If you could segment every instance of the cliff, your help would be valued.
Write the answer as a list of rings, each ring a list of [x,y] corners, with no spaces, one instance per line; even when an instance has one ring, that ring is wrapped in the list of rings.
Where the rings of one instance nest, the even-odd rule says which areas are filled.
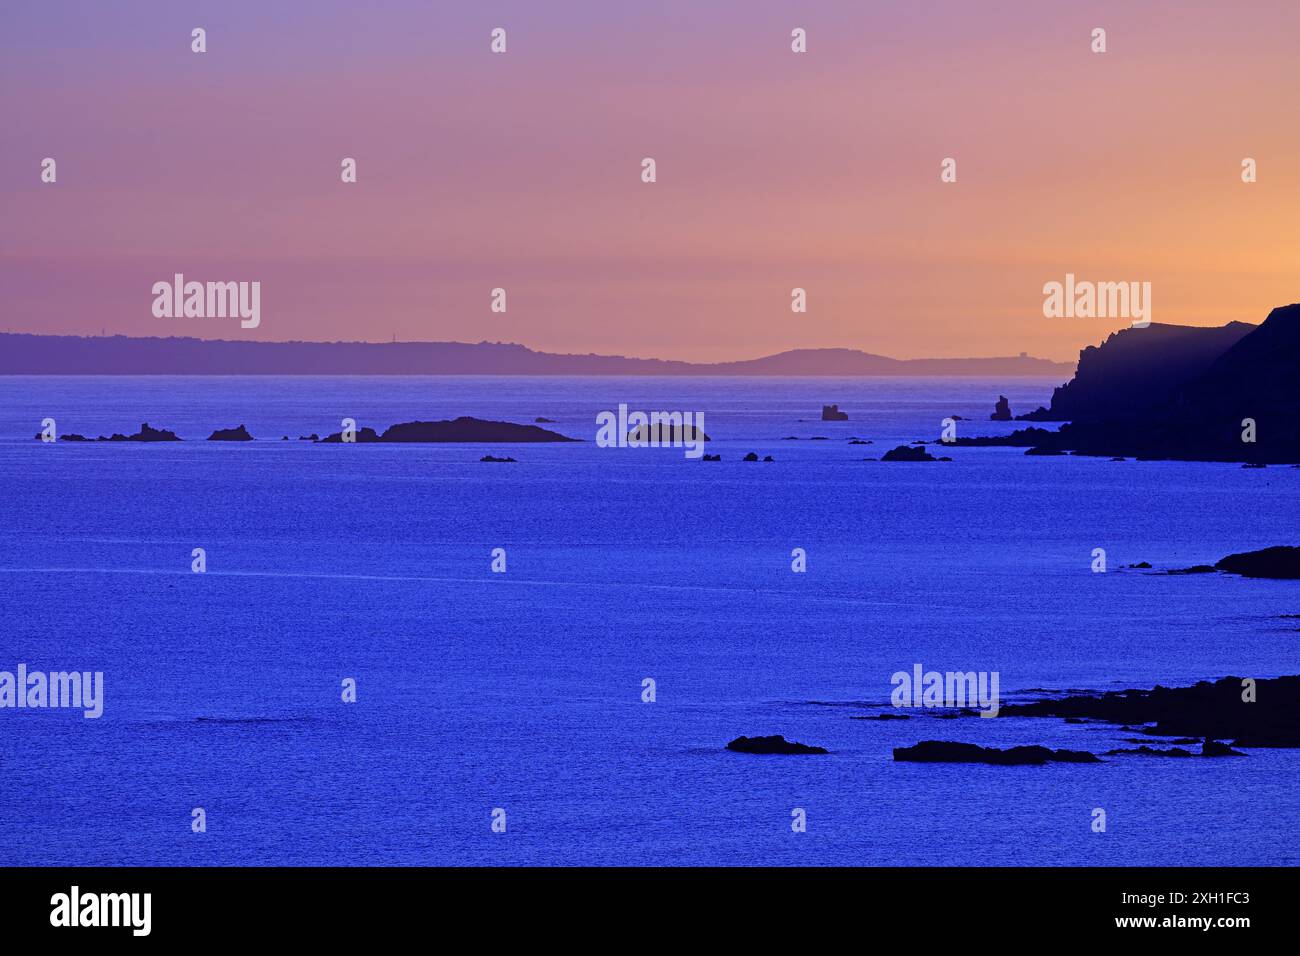
[[[1050,407],[1016,417],[1021,421],[1094,421],[1146,409],[1205,372],[1225,352],[1258,327],[1246,323],[1233,322],[1221,327],[1202,328],[1156,324],[1141,329],[1129,328],[1111,334],[1100,346],[1089,346],[1081,352],[1074,379],[1054,390]]]
[[[1210,460],[1269,464],[1300,463],[1300,304],[1275,308],[1258,328],[1232,323],[1203,336],[1156,326],[1113,334],[1088,360],[1086,376],[1081,359],[1079,376],[1054,397],[1052,413],[1070,411],[1079,416],[1055,432],[1031,428],[995,438],[957,439],[957,444],[1007,444],[1102,456],[1123,456],[1152,459]],[[1150,343],[1139,337],[1160,328]],[[1209,355],[1219,345],[1225,346],[1221,354]]]

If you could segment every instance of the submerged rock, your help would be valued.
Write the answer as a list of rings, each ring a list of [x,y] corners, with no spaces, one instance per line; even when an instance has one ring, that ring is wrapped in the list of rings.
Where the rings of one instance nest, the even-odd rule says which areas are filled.
[[[905,720],[911,719],[911,715],[899,713],[884,712],[879,714],[867,715],[859,715],[851,716],[850,719],[855,720],[873,720],[882,721]]]
[[[966,743],[939,741],[923,741],[911,747],[894,748],[893,753],[894,760],[902,762],[935,762],[980,763],[996,765],[1041,765],[1050,762],[1075,763],[1100,763],[1098,756],[1086,751],[1054,750],[1041,746],[1017,746],[1005,750]]]
[[[1106,755],[1131,755],[1161,757],[1192,757],[1196,755],[1180,746],[1174,746],[1164,749],[1151,747],[1144,744],[1136,748],[1109,750]],[[1236,750],[1225,744],[1206,738],[1203,743],[1200,757],[1246,756],[1246,754]],[[1189,740],[1185,739],[1174,743],[1193,743],[1197,742],[1194,738]]]
[[[1105,756],[1120,756],[1124,755],[1178,757],[1192,757],[1193,755],[1190,751],[1177,747],[1165,749],[1153,748],[1144,744],[1136,748],[1119,748],[1106,751]]]
[[[782,734],[773,736],[751,737],[741,736],[728,743],[726,749],[736,752],[755,754],[781,754],[785,755],[826,754],[830,752],[823,748],[786,740]]]

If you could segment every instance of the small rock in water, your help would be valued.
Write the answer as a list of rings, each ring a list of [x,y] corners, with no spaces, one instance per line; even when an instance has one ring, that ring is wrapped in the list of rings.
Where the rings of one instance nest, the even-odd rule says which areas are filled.
[[[773,736],[751,737],[741,736],[728,743],[726,749],[736,752],[755,754],[781,754],[792,755],[815,754],[826,754],[830,752],[823,748],[785,740],[784,735],[771,735]]]

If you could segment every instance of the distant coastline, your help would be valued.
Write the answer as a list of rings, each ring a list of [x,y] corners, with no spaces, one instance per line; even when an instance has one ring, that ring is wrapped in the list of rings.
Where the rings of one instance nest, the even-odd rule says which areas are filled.
[[[901,360],[850,349],[799,349],[749,360],[704,363],[591,354],[546,353],[510,343],[406,342],[382,343],[348,342],[271,342],[116,336],[93,337],[0,333],[0,375],[558,375],[693,376],[800,376],[819,377],[892,376],[1041,376],[1073,374],[1075,365],[1022,355],[1009,357]]]

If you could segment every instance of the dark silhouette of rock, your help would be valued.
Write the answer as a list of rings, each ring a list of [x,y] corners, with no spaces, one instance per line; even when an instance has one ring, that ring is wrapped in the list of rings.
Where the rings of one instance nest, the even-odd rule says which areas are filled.
[[[1008,400],[1005,396],[1000,395],[996,404],[994,412],[990,416],[990,420],[999,421],[1011,421],[1012,417]]]
[[[716,462],[721,460],[720,454],[704,454],[701,460],[704,461],[711,461]]]
[[[1109,750],[1105,755],[1132,755],[1162,757],[1191,757],[1198,756],[1178,745],[1163,749],[1150,747],[1144,744],[1136,748]],[[1199,756],[1206,757],[1248,756],[1224,744],[1207,737],[1202,744],[1202,750]],[[1201,742],[1193,737],[1174,741],[1174,745]]]
[[[665,423],[653,425],[646,424],[640,425],[628,432],[626,441],[648,443],[657,438],[659,444],[684,444],[697,441],[711,441],[710,437],[697,426],[674,425]],[[575,439],[562,439],[569,442]]]
[[[899,713],[884,712],[879,714],[869,715],[859,715],[851,716],[850,719],[857,720],[877,720],[881,721],[904,720],[911,719],[911,715]]]
[[[380,441],[380,436],[373,428],[367,427],[362,427],[356,431],[354,438],[354,443],[376,443]],[[337,432],[319,440],[320,443],[343,443],[342,432]]]
[[[1212,566],[1206,565],[1198,565],[1183,569],[1172,569],[1166,572],[1168,575],[1184,575],[1214,573],[1216,569]]]
[[[208,441],[252,441],[253,437],[248,432],[245,425],[241,424],[237,428],[229,429],[220,429],[216,430],[209,436]]]
[[[770,455],[766,455],[762,460],[765,462],[774,462],[774,458]]]
[[[1188,327],[1154,323],[1143,329],[1127,328],[1113,333],[1099,346],[1089,346],[1081,351],[1074,379],[1054,390],[1050,407],[1018,416],[1016,420],[1052,422],[1075,421],[1100,421],[1146,409],[1173,390],[1205,373],[1216,359],[1257,327],[1234,321],[1223,327]]]
[[[1300,676],[1255,679],[1253,700],[1243,700],[1245,693],[1241,677],[1226,677],[1214,682],[1202,681],[1190,687],[1170,688],[1158,686],[1150,690],[1133,689],[1099,694],[1084,694],[1020,703],[1003,703],[998,717],[1085,717],[1129,727],[1150,724],[1141,731],[1149,736],[1209,738],[1213,740],[1233,739],[1235,746],[1300,747]]]
[[[822,406],[821,421],[847,421],[849,417],[846,412],[840,410],[837,404],[832,404]]]
[[[1056,448],[1032,447],[1026,450],[1025,454],[1029,456],[1063,456],[1065,452]]]
[[[480,462],[510,463],[514,463],[517,461],[512,457],[496,457],[489,454],[480,458]]]
[[[830,753],[823,748],[785,740],[784,735],[772,735],[774,736],[750,737],[741,736],[728,743],[726,749],[737,752],[752,754],[812,755]]]
[[[154,429],[146,423],[142,423],[140,431],[128,436],[117,432],[107,438],[100,436],[99,441],[120,442],[159,442],[182,441],[174,432],[164,429]]]
[[[1121,385],[1138,388],[1145,397],[1131,402],[1107,400],[1081,403],[1085,410],[1055,433],[1031,428],[1006,437],[957,439],[959,444],[1003,444],[1057,448],[1093,456],[1283,464],[1300,463],[1300,389],[1296,384],[1296,368],[1300,366],[1300,303],[1274,309],[1257,328],[1224,327],[1219,337],[1202,338],[1197,358],[1171,376],[1164,374],[1165,354],[1160,348],[1133,348],[1134,363],[1117,376]],[[1113,335],[1099,352],[1123,352],[1113,342],[1132,343],[1158,326],[1128,330]],[[1088,379],[1096,395],[1108,394],[1105,374]],[[1211,349],[1207,343],[1215,346],[1230,342],[1223,352],[1206,361]]]
[[[555,423],[555,421],[551,419],[544,417],[535,417],[535,423],[540,424],[546,424]]]
[[[1195,756],[1189,751],[1179,747],[1174,747],[1165,749],[1155,748],[1145,745],[1134,748],[1127,748],[1113,749],[1105,752],[1105,756],[1129,755],[1159,757],[1190,757]]]
[[[1143,561],[1133,564],[1127,565],[1128,568],[1137,569],[1151,569],[1152,565],[1148,562]]]
[[[759,461],[759,456],[755,453],[752,452],[745,455],[742,461],[749,462],[755,462]]]
[[[894,748],[893,755],[894,761],[913,762],[977,763],[997,765],[1041,765],[1051,762],[1076,763],[1099,763],[1100,759],[1090,752],[1065,750],[1054,750],[1040,746],[1017,746],[1005,750],[966,743],[939,741],[923,741],[911,747]]]
[[[1300,547],[1275,546],[1260,550],[1229,555],[1216,562],[1214,567],[1218,570],[1247,577],[1283,579],[1300,579]]]
[[[919,462],[936,461],[937,459],[922,448],[906,446],[899,446],[884,453],[880,461],[896,461]]]
[[[452,420],[407,422],[393,425],[380,435],[368,427],[359,429],[356,434],[356,443],[484,443],[489,444],[512,443],[571,442],[579,441],[536,426],[485,420],[463,416]],[[338,443],[343,440],[341,431],[319,440],[323,443]]]
[[[1227,745],[1206,737],[1203,744],[1201,756],[1206,757],[1241,756],[1247,755],[1234,749]]]

